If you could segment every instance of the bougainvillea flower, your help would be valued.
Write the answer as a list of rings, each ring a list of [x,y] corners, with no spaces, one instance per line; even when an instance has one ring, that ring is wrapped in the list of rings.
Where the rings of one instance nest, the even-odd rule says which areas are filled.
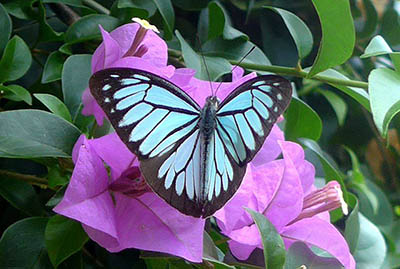
[[[134,248],[167,253],[184,258],[193,262],[202,262],[204,220],[191,217],[182,214],[170,206],[150,190],[140,173],[137,160],[115,133],[96,139],[89,140],[82,136],[74,146],[73,157],[75,168],[63,200],[53,209],[57,213],[81,222],[89,237],[111,252],[117,252],[127,248]],[[111,170],[109,175],[104,163]]]
[[[340,185],[336,182],[330,182],[322,189],[317,190],[313,184],[314,180],[314,167],[304,159],[304,152],[298,144],[292,142],[278,141],[284,158],[276,160],[256,166],[250,165],[251,175],[245,177],[243,183],[231,201],[214,215],[223,234],[230,238],[229,246],[233,255],[240,260],[246,260],[256,248],[262,248],[261,238],[258,230],[251,217],[243,208],[247,207],[265,215],[275,227],[282,237],[287,248],[295,241],[302,241],[309,245],[313,245],[328,252],[347,268],[355,268],[355,261],[350,253],[348,245],[339,231],[330,223],[328,211],[342,206],[345,214],[347,210],[341,195]]]
[[[138,23],[130,23],[117,28],[110,33],[106,31],[99,25],[103,41],[93,54],[92,61],[92,74],[105,68],[118,67],[124,67],[135,68],[155,73],[163,77],[168,78],[174,74],[175,67],[171,66],[167,66],[168,52],[167,44],[152,30],[152,27],[147,27],[151,30],[146,29]],[[102,125],[105,114],[95,100],[87,87],[82,96],[84,106],[82,112],[85,116],[94,115],[98,124]]]

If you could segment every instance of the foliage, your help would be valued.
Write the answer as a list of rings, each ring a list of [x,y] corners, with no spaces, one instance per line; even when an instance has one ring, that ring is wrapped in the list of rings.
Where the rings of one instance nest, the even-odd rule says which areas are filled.
[[[231,253],[225,237],[214,219],[207,220],[203,244],[203,263],[193,263],[174,257],[132,248],[116,253],[109,252],[90,239],[90,231],[75,221],[56,214],[53,209],[61,200],[73,172],[73,148],[81,133],[93,139],[113,131],[106,122],[100,128],[93,116],[84,116],[82,98],[92,72],[91,65],[92,54],[102,41],[99,25],[108,32],[131,21],[132,16],[147,19],[161,30],[160,36],[168,43],[168,63],[178,67],[186,66],[197,70],[196,79],[223,81],[229,80],[232,67],[236,65],[260,74],[273,73],[287,77],[296,91],[281,126],[287,139],[303,146],[307,158],[316,168],[316,176],[323,184],[335,179],[339,183],[351,212],[345,217],[338,209],[331,212],[330,219],[344,235],[358,268],[398,268],[400,264],[399,208],[400,198],[400,119],[397,114],[400,108],[400,3],[396,1],[348,0],[311,0],[291,1],[269,0],[219,0],[117,0],[113,1],[91,0],[5,0],[0,2],[0,204],[2,209],[0,225],[0,267],[71,268],[111,267],[126,268],[262,268],[266,263],[271,268],[297,268],[304,264],[309,268],[341,268],[340,262],[328,253],[298,241],[284,251],[282,235],[263,215],[248,209],[260,233],[264,254],[258,249],[245,261],[238,260]],[[254,46],[254,51],[245,58],[241,58]],[[110,204],[121,198],[114,196]]]

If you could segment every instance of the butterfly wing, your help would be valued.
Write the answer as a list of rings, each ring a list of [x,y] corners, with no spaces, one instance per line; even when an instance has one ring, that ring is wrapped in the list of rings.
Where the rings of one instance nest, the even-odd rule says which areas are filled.
[[[199,217],[202,211],[197,201],[199,196],[200,164],[200,138],[198,125],[200,114],[200,109],[197,103],[175,85],[154,74],[140,70],[125,68],[112,68],[99,71],[92,76],[90,80],[91,93],[105,112],[118,135],[127,146],[140,159],[140,167],[146,181],[157,194],[171,205],[185,214]]]
[[[208,162],[210,174],[208,178],[207,187],[208,199],[204,207],[204,216],[211,215],[218,209],[224,205],[233,195],[239,187],[241,183],[246,170],[247,163],[251,161],[262,146],[266,138],[279,117],[289,105],[292,93],[292,89],[289,81],[280,76],[268,75],[257,77],[246,82],[237,87],[220,105],[217,111],[216,118],[216,128],[214,132],[214,140],[210,142],[210,152]]]

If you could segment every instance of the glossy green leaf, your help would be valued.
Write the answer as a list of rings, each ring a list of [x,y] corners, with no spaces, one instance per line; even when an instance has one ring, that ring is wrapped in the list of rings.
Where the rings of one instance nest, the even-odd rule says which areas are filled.
[[[232,40],[238,38],[242,38],[246,40],[249,39],[247,35],[232,27],[228,14],[220,3],[215,1],[211,1],[208,6],[208,23],[204,27],[208,27],[208,39],[212,39],[221,35],[222,35],[224,39],[228,40]]]
[[[203,46],[202,50],[205,55],[222,57],[228,60],[235,61],[239,61],[255,46],[256,48],[241,62],[248,63],[271,65],[269,60],[260,48],[257,47],[254,43],[240,39],[228,40],[224,40],[221,38],[217,38],[206,42]]]
[[[348,0],[337,0],[333,6],[331,0],[312,0],[312,1],[317,12],[320,20],[322,31],[322,38],[318,53],[308,76],[311,77],[318,73],[343,63],[352,56],[355,43],[355,31],[351,14],[350,6]]]
[[[350,203],[354,205],[351,212],[348,216],[345,222],[346,226],[345,227],[345,234],[346,242],[347,240],[351,252],[353,253],[355,250],[358,244],[360,230],[359,209],[359,204],[357,199],[356,196],[350,193],[348,196],[349,198]]]
[[[3,86],[5,85],[0,85],[0,92],[2,96],[4,98],[15,101],[23,101],[30,105],[32,105],[32,99],[31,95],[28,90],[27,90],[21,86],[16,84],[10,84],[12,85]],[[3,93],[1,93],[2,90]]]
[[[335,258],[322,257],[317,255],[304,243],[300,241],[295,241],[290,247],[288,251],[285,265],[284,269],[302,268],[313,269],[342,269],[343,265]]]
[[[5,200],[16,208],[24,213],[29,216],[42,215],[43,209],[40,203],[35,191],[29,183],[3,175],[0,178],[0,194]]]
[[[311,52],[313,45],[313,37],[311,32],[305,23],[301,19],[291,12],[278,8],[265,6],[267,7],[264,7],[270,9],[280,15],[289,31],[296,45],[298,53],[299,58],[302,59],[306,57]]]
[[[69,182],[70,176],[64,172],[60,170],[62,169],[57,165],[56,165],[48,168],[48,173],[47,177],[49,186],[52,188],[59,186],[63,186],[67,184]]]
[[[344,85],[339,85],[332,83],[328,83],[332,86],[340,90],[345,93],[351,97],[366,108],[369,112],[371,110],[370,105],[369,96],[365,89],[360,88],[343,86]],[[349,80],[348,78],[339,72],[333,69],[329,69],[320,73],[319,75],[345,80]]]
[[[285,115],[286,121],[285,128],[286,140],[297,141],[295,140],[302,137],[307,138],[314,140],[318,140],[321,134],[322,130],[322,122],[320,118],[316,112],[307,104],[300,99],[293,97]]]
[[[12,1],[8,1],[3,4],[4,7],[9,14],[19,19],[27,20],[36,18],[36,14],[33,10],[32,5],[36,0],[16,0]]]
[[[43,3],[62,3],[68,5],[79,7],[82,7],[83,5],[81,0],[42,0]]]
[[[400,44],[400,16],[398,12],[393,6],[394,5],[387,5],[384,13],[382,18],[381,19],[380,32],[384,38],[384,39],[388,41],[388,43],[392,45],[396,45]]]
[[[391,49],[382,36],[378,35],[374,37],[367,46],[364,52],[360,57],[361,58],[367,58],[373,56],[377,56],[391,53],[392,51]]]
[[[45,64],[41,81],[42,84],[47,83],[59,80],[61,77],[64,62],[64,58],[61,52],[56,51],[51,53],[47,59]]]
[[[362,213],[371,221],[376,225],[383,228],[387,228],[391,226],[393,222],[393,210],[390,202],[383,191],[375,184],[370,180],[366,179],[365,189],[355,189],[360,202],[360,212]],[[368,191],[367,193],[365,190],[366,188]]]
[[[45,250],[44,234],[46,225],[48,220],[47,218],[37,217],[32,217],[17,222],[8,227],[4,232],[0,240],[0,268],[32,268],[38,261],[42,255],[46,255]]]
[[[21,37],[15,36],[10,40],[9,40],[3,53],[3,55],[0,61],[0,82],[13,81],[23,76],[27,72],[31,65],[32,59],[29,47],[26,44]]]
[[[345,120],[347,115],[348,107],[345,101],[338,95],[331,91],[325,90],[319,90],[318,92],[324,96],[330,104],[335,112],[336,115],[340,126],[343,126]]]
[[[38,1],[38,5],[39,13],[38,18],[39,24],[39,28],[38,39],[42,42],[57,41],[61,41],[63,38],[63,33],[59,33],[54,30],[49,24],[47,21],[46,17],[46,10],[42,2],[43,1]]]
[[[100,25],[107,31],[111,31],[116,28],[119,24],[119,19],[106,15],[96,14],[92,14],[83,17],[77,21],[69,27],[65,34],[65,39],[66,43],[76,43],[81,42],[100,37],[100,30],[98,25]]]
[[[325,175],[326,181],[336,180],[337,181],[341,184],[342,190],[344,194],[345,199],[347,202],[347,192],[345,187],[344,189],[344,185],[343,176],[335,163],[334,162],[319,146],[316,142],[310,139],[304,138],[298,138],[299,142],[304,146],[309,149],[317,155],[322,164]]]
[[[73,254],[82,249],[83,245],[88,241],[88,237],[84,231],[80,223],[70,219],[64,217],[60,215],[56,215],[51,217],[47,224],[45,231],[45,242],[49,257],[52,264],[56,267],[62,262]]]
[[[387,250],[384,238],[377,227],[359,212],[360,231],[358,243],[353,255],[357,263],[357,268],[365,269],[370,268],[380,268],[384,262],[385,255]]]
[[[379,68],[372,71],[369,76],[369,91],[371,104],[371,108],[374,121],[378,129],[384,138],[386,137],[388,128],[390,122],[393,118],[400,110],[400,74],[390,69],[383,68]]]
[[[204,56],[204,58],[200,55],[195,52],[185,40],[177,30],[176,35],[181,45],[183,56],[186,66],[195,70],[196,70],[195,78],[196,77],[203,80],[209,80],[213,81],[215,80],[224,74],[231,72],[231,66],[229,62],[225,59],[217,57]],[[207,67],[203,64],[205,60]],[[209,73],[210,77],[208,77],[207,68]]]
[[[135,10],[135,11],[140,10],[142,10],[146,12],[147,14],[146,18],[147,17],[153,16],[157,9],[157,8],[153,1],[143,0],[118,0],[118,5],[117,3],[118,8],[131,8]]]
[[[53,114],[39,110],[15,110],[15,111],[0,112],[0,124],[2,128],[0,128],[0,157],[14,157],[25,158],[48,157],[70,157],[73,146],[80,135],[80,131],[75,126],[61,118]]]
[[[250,214],[258,228],[262,241],[264,252],[264,257],[266,268],[274,269],[277,268],[282,268],[285,262],[285,247],[282,239],[278,233],[275,228],[268,220],[265,216],[257,212],[250,209],[245,210]]]
[[[0,53],[2,52],[6,45],[10,37],[12,29],[12,23],[11,19],[2,4],[0,4]]]
[[[82,105],[82,95],[84,91],[88,86],[89,79],[91,75],[91,55],[73,55],[68,58],[65,62],[62,72],[62,87],[64,98],[64,102],[68,108],[74,121],[76,118]]]
[[[152,0],[156,6],[162,17],[164,22],[164,30],[166,39],[168,40],[172,38],[172,34],[174,29],[175,21],[175,15],[171,0]]]
[[[55,96],[48,94],[34,94],[35,97],[40,101],[53,113],[61,117],[70,122],[72,122],[71,116],[65,104]]]

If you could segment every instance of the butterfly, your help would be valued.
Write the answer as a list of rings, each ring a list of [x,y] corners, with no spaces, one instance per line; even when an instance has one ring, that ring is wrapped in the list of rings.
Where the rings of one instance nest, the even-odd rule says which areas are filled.
[[[155,74],[142,70],[126,68],[111,68],[98,71],[90,79],[89,85],[92,94],[107,116],[120,138],[139,159],[141,172],[152,190],[169,204],[184,214],[196,217],[209,217],[224,205],[235,193],[241,184],[246,171],[247,164],[252,160],[260,149],[274,124],[287,107],[291,99],[292,91],[290,82],[282,77],[273,75],[265,75],[253,78],[240,85],[221,102],[213,95],[208,97],[203,108],[180,88],[171,82]]]

